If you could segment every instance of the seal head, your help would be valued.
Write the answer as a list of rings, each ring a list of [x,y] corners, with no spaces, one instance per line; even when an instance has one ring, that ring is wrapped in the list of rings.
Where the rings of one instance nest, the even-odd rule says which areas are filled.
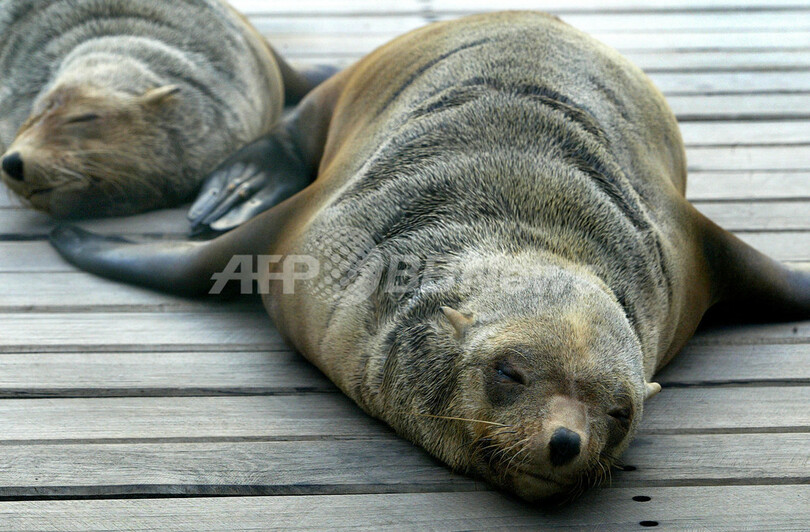
[[[456,306],[443,306],[421,326],[402,321],[392,328],[389,360],[382,369],[380,396],[374,397],[375,378],[369,379],[364,398],[380,406],[380,415],[405,435],[417,441],[459,471],[481,477],[528,500],[573,496],[605,479],[616,460],[629,444],[641,415],[646,394],[641,344],[618,300],[601,281],[583,270],[546,266],[521,275],[518,285],[505,290],[500,281],[470,284]],[[414,415],[389,415],[393,412],[414,412]]]
[[[33,116],[23,124],[15,140],[2,158],[3,180],[11,189],[38,209],[61,217],[95,215],[103,215],[113,211],[138,211],[148,205],[169,204],[183,199],[174,196],[183,193],[183,175],[177,172],[181,154],[175,152],[166,126],[180,89],[173,85],[153,88],[141,94],[130,94],[108,88],[85,84],[59,87],[51,91],[37,103]]]

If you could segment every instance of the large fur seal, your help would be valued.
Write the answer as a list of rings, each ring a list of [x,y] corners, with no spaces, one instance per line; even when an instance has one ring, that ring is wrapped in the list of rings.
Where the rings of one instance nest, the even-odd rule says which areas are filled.
[[[223,236],[206,243],[132,245],[68,228],[56,229],[51,242],[73,264],[102,275],[165,290],[202,294],[247,264],[240,255],[263,255],[260,289],[270,283],[263,301],[280,332],[364,409],[451,466],[532,500],[571,492],[600,480],[624,450],[639,425],[645,399],[661,389],[651,378],[686,343],[709,307],[727,303],[748,316],[810,317],[810,275],[791,270],[757,252],[701,215],[685,200],[686,163],[678,126],[663,98],[640,70],[606,46],[550,16],[514,11],[433,24],[392,41],[312,92],[274,133],[240,154],[211,178],[210,188],[237,191],[241,172],[262,156],[273,162],[263,167],[264,195],[318,171],[314,182],[287,200]],[[254,213],[250,198],[241,204],[215,192],[219,199],[199,210],[200,217],[225,205],[227,225]]]
[[[247,21],[222,0],[189,0],[158,2],[150,0],[3,0],[0,6],[0,150],[3,182],[34,207],[57,216],[125,214],[177,204],[190,198],[208,172],[232,152],[268,131],[281,115],[285,97],[293,103],[330,72],[316,69],[298,74],[281,59]]]

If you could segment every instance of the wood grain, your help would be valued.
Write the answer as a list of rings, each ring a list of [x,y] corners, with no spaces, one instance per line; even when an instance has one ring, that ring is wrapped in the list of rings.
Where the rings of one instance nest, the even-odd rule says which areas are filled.
[[[0,353],[55,352],[144,351],[173,350],[239,350],[276,349],[285,347],[265,312],[257,308],[256,311],[227,311],[208,313],[171,312],[161,313],[125,312],[0,314]]]
[[[33,497],[145,496],[159,494],[186,495],[226,494],[230,496],[264,494],[283,495],[452,491],[472,491],[488,489],[486,484],[452,472],[419,449],[396,436],[373,440],[355,440],[248,442],[78,444],[0,445],[0,459],[6,466],[0,472],[0,497],[28,498]],[[798,484],[810,482],[810,459],[803,450],[810,444],[810,434],[694,435],[643,435],[636,439],[624,456],[623,462],[635,466],[633,471],[614,470],[609,488],[735,484]],[[773,449],[766,456],[758,450],[764,447]],[[65,453],[71,456],[70,462],[64,461]]]
[[[192,531],[323,529],[358,530],[393,527],[399,530],[490,530],[500,528],[560,529],[643,530],[639,522],[654,522],[664,528],[709,529],[727,531],[746,529],[772,529],[804,531],[810,515],[810,485],[752,486],[611,489],[591,492],[575,503],[559,508],[546,508],[528,505],[492,492],[266,497],[235,497],[170,499],[8,502],[0,505],[0,518],[8,530],[102,531],[111,529]],[[650,497],[646,503],[633,500],[636,496]]]
[[[115,353],[58,353],[14,355],[6,354],[0,357],[4,370],[0,375],[0,397],[66,397],[152,396],[254,394],[285,394],[332,391],[338,391],[321,373],[292,350],[284,349],[278,351],[152,352]]]

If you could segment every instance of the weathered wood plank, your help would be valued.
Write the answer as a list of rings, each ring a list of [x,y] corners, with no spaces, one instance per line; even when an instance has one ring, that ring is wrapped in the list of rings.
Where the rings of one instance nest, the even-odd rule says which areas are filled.
[[[793,94],[767,94],[735,95],[709,95],[669,96],[667,100],[680,122],[710,120],[781,120],[804,119],[810,118],[810,112],[807,95]]]
[[[242,298],[256,304],[244,301],[224,302],[207,298],[193,299],[174,296],[101,278],[97,276],[77,271],[67,273],[57,272],[39,273],[41,272],[0,273],[0,313],[36,311],[41,312],[86,312],[99,311],[101,306],[107,311],[193,311],[197,312],[218,311],[230,309],[241,310],[246,304],[258,309],[258,298]]]
[[[767,11],[758,13],[754,16],[747,12],[725,12],[720,16],[715,12],[693,13],[617,13],[605,12],[597,14],[566,13],[558,7],[557,11],[564,22],[588,33],[645,33],[657,30],[676,33],[709,32],[750,32],[757,33],[782,31],[796,32],[810,29],[810,11],[802,10]],[[428,21],[419,11],[394,13],[364,13],[347,16],[335,13],[288,16],[280,14],[261,15],[254,12],[250,14],[250,21],[263,33],[270,36],[288,34],[352,34],[392,32],[404,32],[423,25]],[[504,9],[499,5],[491,4],[485,9],[458,9],[446,10],[434,6],[430,19],[448,20],[486,11],[499,11]]]
[[[682,124],[680,128],[685,144],[690,148],[717,145],[727,146],[732,145],[738,146],[763,145],[810,144],[810,121],[804,120],[794,121],[716,121],[694,122]],[[804,146],[802,149],[810,151],[810,147]],[[810,111],[810,103],[806,106]]]
[[[0,271],[5,272],[76,272],[75,267],[64,261],[52,247],[46,242],[0,242]]]
[[[810,384],[810,344],[754,345],[721,345],[690,343],[673,361],[656,376],[656,380],[664,386],[703,385],[712,384],[786,382]]]
[[[6,466],[0,470],[0,497],[66,497],[154,495],[249,495],[266,494],[285,495],[487,490],[486,483],[452,473],[419,448],[393,435],[376,440],[279,441],[178,443],[0,445],[0,459]],[[792,434],[696,435],[641,435],[623,456],[623,462],[635,466],[635,471],[613,471],[610,488],[729,484],[810,483],[810,458],[805,451],[810,443],[810,433]],[[769,453],[763,457],[761,448],[769,448]]]
[[[715,326],[699,330],[690,342],[696,345],[731,345],[782,344],[803,344],[810,343],[810,321],[801,321],[799,322],[775,323]]]
[[[810,428],[810,410],[806,406],[810,400],[810,386],[791,386],[787,387],[735,388],[692,388],[668,389],[658,395],[657,400],[650,400],[644,407],[644,417],[641,428],[641,432],[679,433],[684,431],[691,432],[746,432],[797,430],[807,432]]]
[[[578,12],[618,13],[625,12],[638,12],[649,13],[686,11],[693,13],[724,11],[777,11],[803,9],[807,7],[804,0],[782,0],[771,2],[763,0],[661,0],[651,3],[640,0],[611,0],[607,2],[599,0],[569,0],[562,4],[555,0],[505,0],[494,7],[491,2],[484,0],[355,0],[349,2],[336,2],[332,0],[308,0],[294,4],[272,3],[262,0],[230,0],[231,4],[251,18],[257,15],[274,16],[305,16],[330,15],[353,16],[372,13],[385,14],[424,12],[429,8],[436,11],[473,11],[478,12],[496,9],[530,9],[569,13]]]
[[[86,220],[70,221],[70,223],[92,231],[107,234],[114,234],[131,235],[136,234],[169,235],[178,239],[185,239],[189,228],[185,208],[160,210],[129,217],[118,217]],[[45,236],[57,225],[64,222],[58,221],[43,213],[25,208],[8,208],[0,210],[0,234],[25,235],[34,235]]]
[[[810,259],[810,233],[798,232],[752,232],[737,234],[741,239],[761,251],[778,260],[787,261],[806,261]]]
[[[286,4],[278,2],[268,2],[264,0],[230,0],[231,4],[252,19],[258,15],[279,17],[284,16],[310,17],[317,16],[348,16],[352,17],[370,14],[379,14],[383,15],[420,13],[424,8],[424,2],[417,0],[353,0],[349,2],[337,2],[333,0],[308,0],[291,4]]]
[[[364,414],[341,393],[228,397],[145,397],[53,399],[4,399],[0,405],[0,438],[5,441],[60,440],[203,438],[241,438],[288,439],[338,437],[378,437],[388,431]],[[665,390],[659,397],[645,405],[645,417],[641,427],[641,433],[779,432],[810,431],[810,409],[805,408],[810,400],[810,386],[775,387],[755,388],[674,388]]]
[[[444,491],[468,491],[488,489],[486,484],[452,472],[414,445],[393,435],[381,440],[177,443],[133,444],[0,445],[0,458],[6,466],[0,470],[0,497],[64,496],[120,496],[165,494],[180,495],[219,495],[369,493]]]
[[[204,351],[276,349],[285,347],[266,314],[257,309],[243,312],[224,311],[215,312],[118,313],[114,312],[80,313],[54,313],[0,314],[0,353],[63,352],[157,351],[161,350]]]
[[[810,172],[769,172],[750,171],[746,172],[690,172],[688,177],[687,196],[690,200],[699,202],[715,200],[754,200],[801,199],[810,198]]]
[[[749,12],[741,11],[727,11],[720,14],[715,12],[665,13],[614,13],[582,14],[559,12],[562,20],[587,33],[611,33],[615,32],[636,33],[640,31],[649,32],[655,30],[666,32],[717,32],[721,31],[738,32],[752,32],[805,31],[810,29],[810,12],[804,10],[786,11],[763,11],[753,15]],[[469,7],[463,10],[447,13],[449,18],[469,13],[480,12]],[[490,3],[489,10],[503,10],[501,6]],[[440,13],[440,18],[444,17],[446,13]],[[439,11],[442,7],[434,7]]]
[[[778,434],[647,435],[643,434],[636,438],[622,457],[622,463],[634,465],[635,471],[614,471],[612,486],[619,487],[634,486],[641,488],[655,486],[761,484],[789,483],[793,484],[810,483],[810,433]]]
[[[670,52],[661,51],[653,53],[628,51],[624,54],[636,65],[648,72],[683,71],[744,71],[759,70],[763,71],[786,70],[807,70],[810,66],[810,58],[805,50],[783,50],[781,51],[730,51],[726,52],[708,51]]]
[[[810,73],[802,72],[714,72],[710,73],[696,72],[671,73],[667,72],[652,72],[650,77],[659,89],[666,95],[707,94],[717,94],[780,92],[784,93],[795,92],[807,92],[810,87]]]
[[[810,228],[810,200],[806,201],[786,201],[752,202],[743,201],[723,202],[713,202],[707,201],[696,204],[697,209],[722,227],[732,231],[795,230],[804,230]]]
[[[395,528],[399,530],[489,530],[511,528],[557,529],[642,530],[641,522],[672,528],[726,530],[755,529],[805,530],[810,516],[810,485],[754,486],[606,489],[589,493],[568,506],[551,509],[528,505],[494,492],[264,497],[212,497],[203,498],[65,501],[21,501],[0,503],[0,518],[8,530],[89,531],[116,529],[184,531],[325,529],[362,530],[377,528]],[[637,502],[632,498],[641,495],[651,498],[645,502]]]
[[[508,9],[542,9],[551,11],[558,10],[562,12],[575,11],[593,11],[608,13],[627,11],[639,11],[645,13],[651,13],[662,11],[688,10],[692,13],[707,10],[715,11],[719,10],[728,11],[758,9],[776,10],[807,7],[798,0],[779,1],[768,3],[761,0],[658,0],[654,3],[641,0],[611,0],[607,1],[593,0],[570,0],[562,4],[553,0],[506,0],[495,5],[486,0],[429,0],[431,6],[437,10],[461,10],[480,11]],[[236,0],[241,2],[246,0]]]
[[[689,171],[775,171],[796,170],[800,171],[810,169],[810,147],[800,146],[742,146],[738,147],[690,147],[687,154]]]
[[[123,439],[222,439],[237,440],[247,438],[296,440],[301,439],[370,438],[389,437],[392,433],[388,428],[366,415],[344,395],[336,393],[314,394],[225,397],[164,397],[45,399],[7,399],[0,401],[0,441],[27,441]]]
[[[428,21],[417,11],[410,13],[387,14],[383,13],[362,13],[350,16],[344,16],[335,14],[298,16],[262,15],[251,16],[250,19],[254,26],[275,45],[287,35],[328,35],[336,39],[342,36],[345,40],[355,36],[372,34],[396,36],[426,25]]]
[[[0,182],[0,207],[21,206],[21,203],[17,197],[12,198],[11,191],[6,187],[4,183]]]
[[[3,369],[0,375],[0,397],[73,397],[185,395],[272,394],[337,390],[325,377],[293,350],[283,349],[272,352],[199,352],[65,353],[15,355],[9,353],[0,357]]]

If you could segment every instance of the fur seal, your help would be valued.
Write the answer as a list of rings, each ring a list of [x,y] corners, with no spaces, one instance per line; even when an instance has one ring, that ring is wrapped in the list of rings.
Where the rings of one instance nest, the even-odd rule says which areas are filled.
[[[683,347],[710,306],[729,305],[746,318],[804,318],[810,316],[810,274],[790,269],[756,251],[700,214],[685,198],[686,168],[684,149],[675,119],[662,96],[640,70],[610,48],[548,15],[510,11],[433,24],[393,40],[313,91],[276,130],[211,177],[214,187],[242,182],[241,171],[262,156],[274,162],[263,167],[265,187],[257,195],[317,177],[293,196],[211,242],[129,244],[66,227],[55,230],[51,242],[71,263],[98,274],[163,290],[202,294],[236,270],[233,261],[244,255],[263,255],[257,270],[267,310],[284,337],[365,410],[458,471],[477,476],[529,500],[569,495],[604,478],[639,427],[645,400],[660,390],[652,376]],[[240,204],[222,194],[209,211],[225,204],[228,224],[254,214],[250,198]]]
[[[268,131],[281,115],[285,98],[294,103],[332,71],[325,69],[298,73],[285,63],[242,16],[220,0],[191,0],[156,2],[149,0],[4,0],[0,5],[0,71],[0,150],[3,182],[34,207],[57,216],[120,215],[177,204],[189,199],[209,171],[229,154]]]

